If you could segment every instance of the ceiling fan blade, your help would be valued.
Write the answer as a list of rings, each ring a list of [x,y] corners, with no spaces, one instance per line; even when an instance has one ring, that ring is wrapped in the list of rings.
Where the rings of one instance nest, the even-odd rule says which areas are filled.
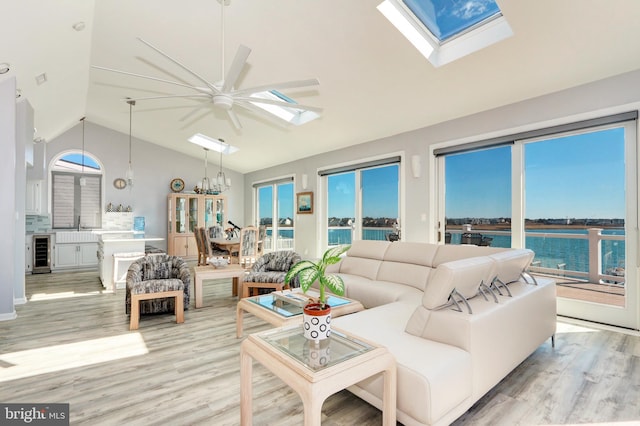
[[[93,65],[90,67],[97,69],[103,70],[116,73],[132,76],[146,79],[175,85],[190,88],[203,93],[209,93],[208,89],[201,88],[169,80],[162,79],[154,77],[138,74],[120,70]]]
[[[251,52],[251,49],[243,45],[240,45],[237,51],[232,64],[228,71],[225,79],[224,80],[224,84],[221,90],[225,93],[229,92],[234,86],[241,72],[245,65],[246,61],[248,57]]]
[[[277,100],[265,99],[257,97],[234,97],[234,101],[241,101],[266,104],[275,105],[287,108],[291,108],[309,111],[320,113],[323,111],[323,108],[312,106],[295,103],[291,103],[283,101]]]
[[[201,104],[194,107],[190,111],[180,118],[179,119],[178,121],[182,122],[187,120],[188,119],[189,119],[195,115],[204,108],[208,108],[211,104],[207,102],[208,103],[199,103]]]
[[[303,87],[307,87],[312,86],[319,85],[318,79],[309,79],[305,80],[301,80],[285,82],[280,83],[257,86],[245,89],[237,90],[231,93],[234,95],[239,94],[250,94],[274,90],[280,90]]]
[[[205,84],[205,85],[215,93],[219,92],[217,88],[212,84],[198,74],[194,71],[187,67],[177,60],[173,58],[169,55],[165,53],[150,43],[139,37],[137,39],[163,56],[176,64]]]
[[[207,94],[183,94],[181,95],[170,95],[152,96],[148,97],[128,98],[125,100],[129,101],[133,101],[152,100],[156,99],[175,98],[180,98],[205,97],[209,98],[211,96]]]
[[[189,113],[182,118],[185,119],[190,118],[189,120],[185,122],[181,129],[182,130],[186,129],[192,126],[199,121],[203,119],[213,112],[212,111],[211,109],[207,109],[207,110],[202,112],[198,115],[196,115]],[[196,112],[200,110],[200,108],[194,108],[193,111],[197,111]],[[191,117],[187,116],[191,115]]]
[[[234,126],[237,130],[241,130],[242,128],[241,122],[240,121],[236,113],[231,109],[230,109],[226,111],[228,112],[227,113]]]

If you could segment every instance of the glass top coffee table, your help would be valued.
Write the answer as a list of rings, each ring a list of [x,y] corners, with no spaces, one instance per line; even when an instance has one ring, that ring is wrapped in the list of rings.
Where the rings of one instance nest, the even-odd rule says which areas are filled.
[[[241,425],[252,425],[252,370],[253,360],[259,362],[299,394],[304,406],[304,425],[320,425],[322,404],[327,397],[360,381],[379,373],[383,373],[384,384],[383,403],[383,425],[396,425],[396,365],[394,357],[385,348],[334,328],[329,338],[317,343],[304,338],[301,325],[294,325],[249,335],[241,344]]]
[[[277,327],[295,323],[302,323],[302,307],[275,297],[271,294],[250,297],[241,299],[237,304],[236,319],[236,330],[238,338],[242,337],[244,312],[250,313]],[[331,295],[327,298],[327,302],[331,307],[331,313],[332,317],[336,317],[360,311],[364,309],[363,305],[359,301],[337,296]],[[317,297],[317,293],[310,291],[306,294],[313,297]]]

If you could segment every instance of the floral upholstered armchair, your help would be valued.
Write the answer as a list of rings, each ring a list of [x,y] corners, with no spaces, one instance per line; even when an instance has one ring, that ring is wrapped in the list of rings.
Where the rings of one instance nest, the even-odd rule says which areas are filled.
[[[184,310],[188,309],[189,302],[190,272],[187,262],[180,257],[163,254],[154,254],[134,261],[129,268],[127,273],[125,306],[127,315],[131,313],[131,293],[151,293],[168,291],[183,287],[184,295],[183,300]],[[140,313],[174,313],[175,298],[160,298],[140,301]]]
[[[301,256],[297,252],[289,250],[283,250],[267,253],[258,259],[249,272],[244,276],[242,284],[242,297],[247,297],[251,288],[255,289],[264,288],[275,290],[282,290],[285,276],[291,267],[301,260]],[[299,287],[297,276],[292,283],[292,287]]]

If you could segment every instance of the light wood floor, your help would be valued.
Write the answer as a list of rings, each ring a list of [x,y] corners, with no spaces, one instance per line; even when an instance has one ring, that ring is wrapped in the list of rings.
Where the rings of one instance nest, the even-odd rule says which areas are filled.
[[[0,323],[0,402],[70,402],[71,425],[234,425],[239,423],[239,340],[235,336],[235,298],[231,297],[230,281],[205,282],[204,308],[196,310],[192,306],[185,314],[185,324],[176,325],[173,315],[142,316],[139,330],[130,333],[124,309],[124,291],[119,289],[116,295],[103,292],[95,271],[27,276],[28,303],[17,307],[18,319]],[[559,323],[555,350],[547,342],[458,420],[454,425],[541,425],[633,421],[640,420],[640,337],[632,335],[563,323]],[[260,425],[298,425],[302,423],[301,403],[297,395],[257,364],[254,368],[254,421]],[[329,398],[323,406],[323,425],[377,425],[381,423],[381,412],[344,390]],[[245,320],[245,333],[267,330],[267,324],[248,316]]]

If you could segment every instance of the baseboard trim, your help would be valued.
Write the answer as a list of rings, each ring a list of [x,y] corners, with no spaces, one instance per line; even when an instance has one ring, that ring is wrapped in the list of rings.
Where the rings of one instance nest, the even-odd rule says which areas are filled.
[[[17,316],[15,309],[14,311],[10,313],[0,314],[0,321],[6,321],[15,319]]]

